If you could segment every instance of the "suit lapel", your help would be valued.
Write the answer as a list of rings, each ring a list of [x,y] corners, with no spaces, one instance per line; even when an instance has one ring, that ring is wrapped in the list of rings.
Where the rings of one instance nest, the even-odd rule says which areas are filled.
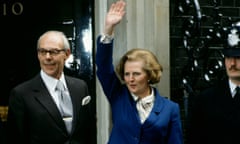
[[[153,123],[159,119],[159,115],[161,112],[164,106],[163,97],[159,97],[161,96],[157,93],[156,92],[157,92],[155,89],[155,91],[156,94],[153,108],[149,116],[146,120],[143,125],[144,128],[151,126],[152,124]]]
[[[232,98],[229,85],[228,82],[229,81],[225,81],[224,85],[221,85],[218,91],[218,95],[215,98],[215,106],[216,104],[215,108],[214,106],[216,113],[219,113],[219,115],[223,115],[225,119],[231,119],[232,115],[233,112],[234,114],[234,111],[238,110],[240,106],[239,103],[240,102],[234,101],[236,100]]]
[[[60,113],[55,103],[43,82],[39,74],[38,77],[35,78],[35,81],[33,85],[33,88],[36,94],[33,96],[35,97],[37,101],[39,101],[43,107],[44,108],[49,112],[49,114],[54,120],[61,128],[66,130],[65,125],[63,121]]]
[[[80,109],[81,105],[81,100],[78,98],[80,98],[79,95],[81,94],[78,92],[82,90],[78,90],[82,88],[81,87],[79,84],[75,83],[74,84],[74,80],[70,80],[72,79],[67,76],[65,76],[66,83],[69,91],[70,96],[71,96],[73,107],[73,121],[72,125],[73,129],[72,130],[73,132],[75,127],[76,129],[76,125],[79,117],[80,117],[78,111]]]

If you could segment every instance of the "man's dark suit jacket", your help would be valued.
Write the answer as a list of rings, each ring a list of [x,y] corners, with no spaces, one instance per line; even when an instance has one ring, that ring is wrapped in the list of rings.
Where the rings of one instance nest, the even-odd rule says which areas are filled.
[[[65,76],[67,86],[72,99],[74,116],[73,117],[73,127],[72,134],[68,134],[66,130],[64,122],[56,105],[39,74],[36,77],[14,88],[11,93],[9,103],[8,122],[8,143],[13,144],[93,144],[92,140],[96,139],[95,138],[95,133],[93,133],[96,125],[95,122],[95,116],[91,108],[91,102],[85,105],[82,105],[82,101],[84,97],[88,96],[88,91],[87,84],[82,80],[73,77]]]
[[[240,144],[240,139],[239,135],[240,129],[240,101],[232,98],[228,81],[228,79],[224,79],[216,84],[216,85],[203,91],[195,100],[194,104],[191,108],[190,121],[188,138],[189,144]]]

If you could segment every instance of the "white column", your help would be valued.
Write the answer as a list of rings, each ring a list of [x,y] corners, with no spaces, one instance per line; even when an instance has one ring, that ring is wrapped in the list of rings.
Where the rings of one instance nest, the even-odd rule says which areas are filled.
[[[110,117],[109,119],[110,113],[109,104],[102,90],[102,88],[96,76],[96,106],[97,124],[97,144],[107,144],[107,143],[109,136],[110,130],[110,123],[111,125]],[[103,32],[104,23],[104,19],[107,12],[107,0],[95,0],[95,40],[99,34]],[[96,42],[93,43],[96,45]]]

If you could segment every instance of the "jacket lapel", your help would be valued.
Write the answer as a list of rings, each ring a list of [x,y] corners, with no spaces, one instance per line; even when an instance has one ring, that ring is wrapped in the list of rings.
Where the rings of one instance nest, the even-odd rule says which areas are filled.
[[[161,112],[164,106],[164,104],[163,97],[162,97],[158,94],[156,90],[154,91],[156,94],[153,108],[149,116],[146,120],[143,125],[144,128],[149,127],[153,124],[151,123],[153,123],[158,120],[159,115]]]
[[[33,84],[33,90],[35,93],[34,97],[35,97],[37,101],[39,101],[43,107],[44,108],[49,112],[49,116],[52,117],[57,124],[58,125],[63,129],[66,131],[65,125],[63,121],[60,113],[55,103],[43,82],[39,74],[34,80],[35,82]]]
[[[77,111],[78,111],[80,104],[79,100],[77,99],[78,97],[77,95],[78,93],[74,87],[75,86],[78,84],[74,84],[74,82],[70,80],[69,80],[68,76],[65,76],[66,83],[68,88],[69,92],[70,95],[72,100],[73,113],[73,117],[72,128],[73,126],[72,133],[74,130],[75,127],[76,129],[76,125],[77,119],[79,116]]]

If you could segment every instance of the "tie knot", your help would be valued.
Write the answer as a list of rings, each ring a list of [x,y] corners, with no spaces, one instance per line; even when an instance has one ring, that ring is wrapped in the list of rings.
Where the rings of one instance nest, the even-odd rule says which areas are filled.
[[[142,106],[145,110],[149,109],[152,105],[152,103],[150,102],[146,102],[144,103],[143,101]]]
[[[149,109],[152,105],[153,104],[151,99],[143,99],[145,100],[141,99],[137,101],[139,104],[140,102],[140,104],[144,110],[145,110]]]
[[[56,88],[56,90],[64,90],[65,89],[64,86],[63,82],[61,82],[60,79],[57,83]]]

